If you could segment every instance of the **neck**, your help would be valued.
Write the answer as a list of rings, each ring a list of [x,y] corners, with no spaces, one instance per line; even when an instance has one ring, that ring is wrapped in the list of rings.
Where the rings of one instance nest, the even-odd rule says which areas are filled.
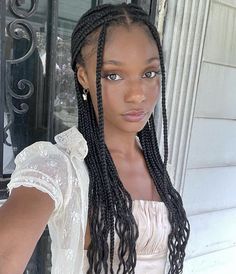
[[[139,149],[136,138],[136,133],[130,132],[132,133],[127,133],[114,131],[110,131],[105,129],[104,132],[105,138],[105,142],[111,154],[116,154],[122,157],[131,158],[136,155],[136,154]]]

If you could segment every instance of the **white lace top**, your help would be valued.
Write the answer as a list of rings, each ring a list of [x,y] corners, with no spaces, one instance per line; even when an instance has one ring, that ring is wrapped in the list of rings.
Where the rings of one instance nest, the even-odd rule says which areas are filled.
[[[55,208],[48,222],[49,230],[52,241],[51,247],[52,255],[52,274],[85,274],[87,269],[87,263],[86,252],[84,249],[84,242],[87,222],[88,202],[88,192],[89,180],[87,168],[85,164],[84,159],[87,154],[87,145],[85,140],[76,127],[73,127],[55,136],[56,145],[49,142],[39,141],[25,148],[22,152],[18,154],[15,160],[16,168],[12,175],[11,180],[8,186],[10,193],[13,188],[21,186],[34,187],[44,192],[48,193],[55,202]],[[170,231],[170,225],[168,221],[168,213],[164,203],[159,202],[141,201],[133,201],[133,213],[138,224],[140,236],[137,243],[137,260],[136,273],[149,274],[154,273],[159,274],[163,274],[166,261],[167,247],[167,237]]]

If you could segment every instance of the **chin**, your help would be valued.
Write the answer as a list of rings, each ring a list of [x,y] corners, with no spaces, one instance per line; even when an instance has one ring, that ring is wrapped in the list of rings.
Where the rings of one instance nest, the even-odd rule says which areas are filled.
[[[139,123],[134,123],[130,124],[125,127],[125,131],[130,132],[128,133],[133,133],[137,134],[139,132],[145,127],[146,123],[146,122],[141,124]]]

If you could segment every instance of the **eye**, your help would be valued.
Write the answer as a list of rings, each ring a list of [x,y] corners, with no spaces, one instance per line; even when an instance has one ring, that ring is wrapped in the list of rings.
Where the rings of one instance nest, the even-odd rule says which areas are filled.
[[[123,79],[117,74],[115,73],[109,73],[111,74],[107,74],[102,77],[105,78],[111,81],[115,81]]]
[[[160,75],[160,71],[149,71],[145,73],[143,77],[143,78],[147,78],[151,79],[157,76],[158,75]]]

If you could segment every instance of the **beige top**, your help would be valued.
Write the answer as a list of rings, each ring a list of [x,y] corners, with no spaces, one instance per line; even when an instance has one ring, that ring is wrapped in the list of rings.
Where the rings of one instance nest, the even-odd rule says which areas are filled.
[[[166,207],[164,203],[155,201],[135,200],[133,203],[133,213],[138,226],[139,232],[139,236],[137,242],[136,248],[137,254],[137,261],[135,269],[135,274],[164,274],[166,261],[167,261],[167,247],[168,235],[171,229],[170,224],[168,220],[168,212]],[[85,251],[83,273],[85,274],[88,269],[88,262],[87,257]],[[117,270],[118,268],[118,259],[115,255],[114,269]],[[118,238],[116,235],[115,242],[115,251],[118,247]]]
[[[88,171],[84,159],[86,157],[88,149],[86,141],[76,127],[73,127],[55,136],[56,145],[49,142],[39,141],[25,148],[22,152],[18,154],[15,160],[16,167],[11,177],[11,181],[8,185],[9,191],[22,185],[26,187],[34,187],[43,192],[48,193],[55,203],[55,208],[48,222],[49,232],[51,237],[52,265],[51,274],[85,274],[83,268],[86,268],[86,251],[84,251],[84,243],[86,230],[88,211],[88,192],[89,180]],[[163,203],[142,201],[134,201],[133,212],[138,224],[140,236],[137,243],[138,259],[135,274],[163,274],[164,267],[167,249],[167,238],[169,227],[167,216],[167,209]]]

